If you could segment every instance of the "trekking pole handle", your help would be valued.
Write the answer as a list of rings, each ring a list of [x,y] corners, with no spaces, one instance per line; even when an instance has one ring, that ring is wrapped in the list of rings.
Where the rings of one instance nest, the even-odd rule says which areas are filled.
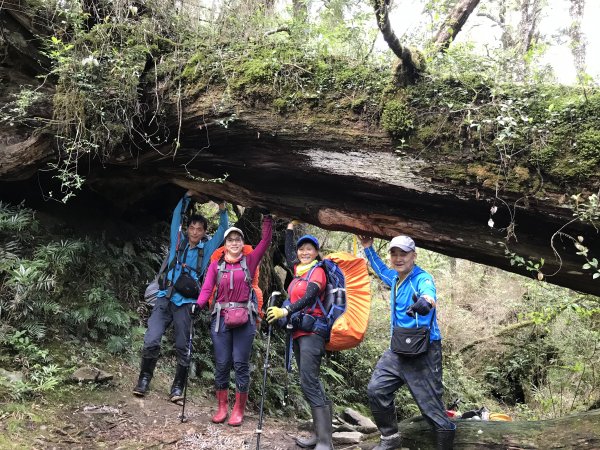
[[[274,306],[275,300],[276,298],[281,296],[281,292],[279,291],[273,291],[270,298],[268,306],[270,306],[268,307]]]

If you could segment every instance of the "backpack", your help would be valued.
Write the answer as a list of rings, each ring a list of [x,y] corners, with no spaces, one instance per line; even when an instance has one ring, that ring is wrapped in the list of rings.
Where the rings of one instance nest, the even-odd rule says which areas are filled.
[[[368,326],[371,299],[370,282],[366,261],[363,259],[344,252],[337,252],[326,256],[310,270],[306,278],[310,278],[311,272],[317,267],[322,267],[326,273],[327,283],[322,300],[318,297],[312,309],[318,304],[324,313],[329,329],[329,339],[325,347],[327,351],[336,351],[354,348],[362,342]]]
[[[264,313],[262,309],[263,305],[263,293],[258,284],[260,275],[260,266],[258,266],[254,275],[251,281],[251,291],[254,291],[255,296],[256,296],[258,313],[260,318],[264,317]],[[220,260],[224,257],[225,247],[223,246],[214,251],[211,257],[211,263]],[[213,292],[209,300],[209,307],[212,308],[212,304],[214,300],[216,292],[216,288],[218,285],[222,276],[222,272],[218,272],[217,278]],[[252,245],[245,244],[243,248],[243,255],[247,255],[253,251]],[[251,278],[247,267],[245,267],[246,277]],[[244,268],[245,263],[242,267]]]

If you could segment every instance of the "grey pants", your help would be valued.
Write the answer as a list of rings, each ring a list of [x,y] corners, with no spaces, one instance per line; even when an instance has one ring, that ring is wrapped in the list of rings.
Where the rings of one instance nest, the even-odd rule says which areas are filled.
[[[148,322],[148,327],[144,337],[143,358],[158,358],[160,354],[160,350],[161,340],[168,326],[172,323],[174,327],[175,343],[178,359],[178,364],[187,367],[190,363],[191,347],[189,340],[192,322],[191,313],[191,303],[185,304],[177,306],[166,298],[162,297],[157,299]]]
[[[293,344],[295,358],[299,369],[300,382],[301,388],[305,398],[311,407],[323,407],[328,400],[319,377],[322,358],[325,353],[325,342],[324,338],[316,334],[310,334],[294,339]]]
[[[454,430],[455,426],[447,417],[442,399],[443,392],[442,379],[442,354],[440,341],[432,341],[427,353],[414,357],[401,356],[388,349],[380,358],[373,373],[367,389],[370,405],[372,411],[385,411],[394,408],[394,402],[395,392],[401,387],[406,384],[411,394],[418,406],[422,414],[431,425],[437,430]]]

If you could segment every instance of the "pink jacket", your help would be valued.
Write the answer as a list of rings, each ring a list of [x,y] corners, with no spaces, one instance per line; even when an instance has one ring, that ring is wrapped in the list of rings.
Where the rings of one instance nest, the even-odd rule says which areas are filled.
[[[232,272],[227,271],[223,273],[218,290],[216,302],[244,302],[249,299],[250,291],[249,285],[245,280],[245,276],[244,272],[241,268],[241,264],[238,262],[231,264],[226,262],[226,269],[240,269]],[[262,236],[260,241],[254,250],[246,256],[246,262],[252,278],[264,254],[271,243],[272,235],[273,221],[270,216],[264,216],[262,226]],[[217,278],[219,261],[214,261],[209,265],[197,302],[201,308],[205,307],[212,294]],[[233,273],[233,289],[231,289],[230,278]]]

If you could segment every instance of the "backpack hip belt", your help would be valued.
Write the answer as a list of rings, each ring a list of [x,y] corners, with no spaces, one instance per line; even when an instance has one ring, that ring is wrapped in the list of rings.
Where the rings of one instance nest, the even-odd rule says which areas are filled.
[[[226,309],[233,308],[248,308],[249,319],[253,314],[256,315],[258,314],[255,302],[250,299],[248,301],[242,302],[219,302],[215,301],[214,307],[212,313],[211,311],[211,316],[216,316],[215,325],[215,332],[218,332],[220,327],[221,315],[221,311]]]

